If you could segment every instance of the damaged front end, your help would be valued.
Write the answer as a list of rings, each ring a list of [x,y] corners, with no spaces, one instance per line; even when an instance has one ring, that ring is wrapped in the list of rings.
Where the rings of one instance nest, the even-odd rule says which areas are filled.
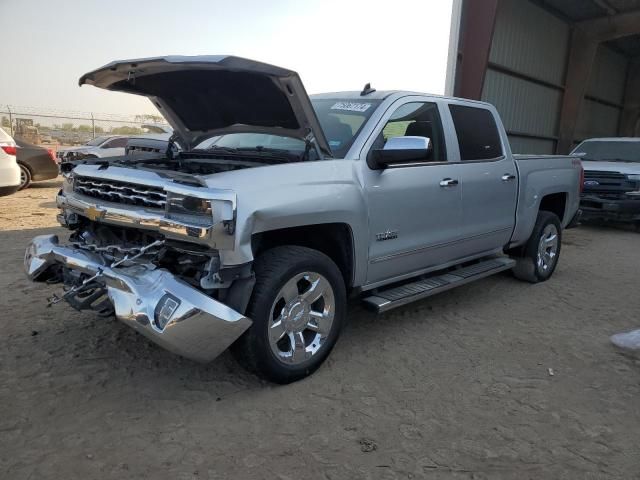
[[[60,223],[71,231],[68,243],[63,246],[55,235],[36,236],[27,247],[24,260],[26,273],[30,280],[64,284],[64,291],[48,300],[50,305],[65,301],[77,310],[90,311],[102,316],[114,316],[167,349],[184,357],[203,362],[212,360],[233,343],[252,323],[243,313],[254,280],[250,264],[235,266],[223,266],[222,252],[234,249],[235,194],[227,190],[213,189],[186,182],[190,178],[113,166],[81,165],[66,173],[63,188],[57,198]]]
[[[132,255],[126,255],[119,260],[110,261],[105,254],[73,246],[61,246],[56,235],[42,235],[34,238],[27,248],[24,261],[26,273],[31,280],[60,280],[65,282],[67,289],[63,296],[52,298],[52,304],[64,299],[77,309],[92,310],[102,315],[113,315],[167,350],[197,361],[206,362],[215,358],[240,336],[252,324],[248,318],[180,279],[166,269],[157,267],[151,260],[163,246],[163,241],[156,241]]]

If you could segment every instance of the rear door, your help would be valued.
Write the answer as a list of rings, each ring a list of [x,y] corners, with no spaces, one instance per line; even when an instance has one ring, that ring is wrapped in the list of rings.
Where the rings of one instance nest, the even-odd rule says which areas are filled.
[[[459,161],[457,165],[458,173],[462,183],[462,224],[460,232],[462,239],[460,246],[464,256],[482,253],[501,248],[509,242],[514,227],[518,185],[517,171],[507,143],[503,142],[494,112],[487,107],[451,103],[448,108],[458,139]]]
[[[364,149],[365,156],[362,160],[364,186],[369,208],[369,260],[367,282],[371,284],[405,275],[444,263],[456,257],[456,241],[459,237],[461,217],[461,185],[455,174],[456,167],[447,161],[449,145],[441,122],[443,103],[437,103],[417,96],[399,99],[387,110]],[[368,165],[366,156],[372,149],[382,148],[389,137],[406,136],[429,136],[433,145],[433,152],[428,160],[387,167],[382,170],[373,169]]]

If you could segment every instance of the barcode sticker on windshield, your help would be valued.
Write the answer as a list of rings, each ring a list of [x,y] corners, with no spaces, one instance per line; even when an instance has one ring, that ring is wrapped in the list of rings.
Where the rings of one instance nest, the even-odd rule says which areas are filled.
[[[372,104],[368,103],[346,102],[337,102],[330,108],[333,110],[338,110],[360,112],[364,112],[370,108]]]

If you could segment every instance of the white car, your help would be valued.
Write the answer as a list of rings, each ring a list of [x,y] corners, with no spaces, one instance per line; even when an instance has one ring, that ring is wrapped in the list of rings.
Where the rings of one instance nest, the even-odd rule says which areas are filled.
[[[142,154],[157,153],[166,153],[171,138],[173,134],[173,130],[170,126],[162,124],[146,124],[141,126],[147,133],[140,135],[130,137],[126,146],[125,154],[129,156],[137,156]]]
[[[101,136],[93,139],[86,144],[81,146],[58,150],[57,157],[62,161],[86,158],[103,158],[108,157],[121,156],[125,154],[125,147],[129,138],[125,136]]]
[[[10,195],[18,190],[20,186],[20,169],[17,163],[16,158],[17,149],[16,144],[11,136],[5,132],[1,127],[0,130],[0,196]]]

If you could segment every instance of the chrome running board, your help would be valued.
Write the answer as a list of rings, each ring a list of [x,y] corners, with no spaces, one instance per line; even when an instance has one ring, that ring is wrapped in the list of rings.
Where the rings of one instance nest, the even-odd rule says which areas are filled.
[[[497,273],[513,268],[516,260],[506,257],[495,257],[465,267],[451,269],[428,276],[423,276],[412,282],[374,290],[371,295],[363,299],[365,305],[379,313],[416,301]]]

